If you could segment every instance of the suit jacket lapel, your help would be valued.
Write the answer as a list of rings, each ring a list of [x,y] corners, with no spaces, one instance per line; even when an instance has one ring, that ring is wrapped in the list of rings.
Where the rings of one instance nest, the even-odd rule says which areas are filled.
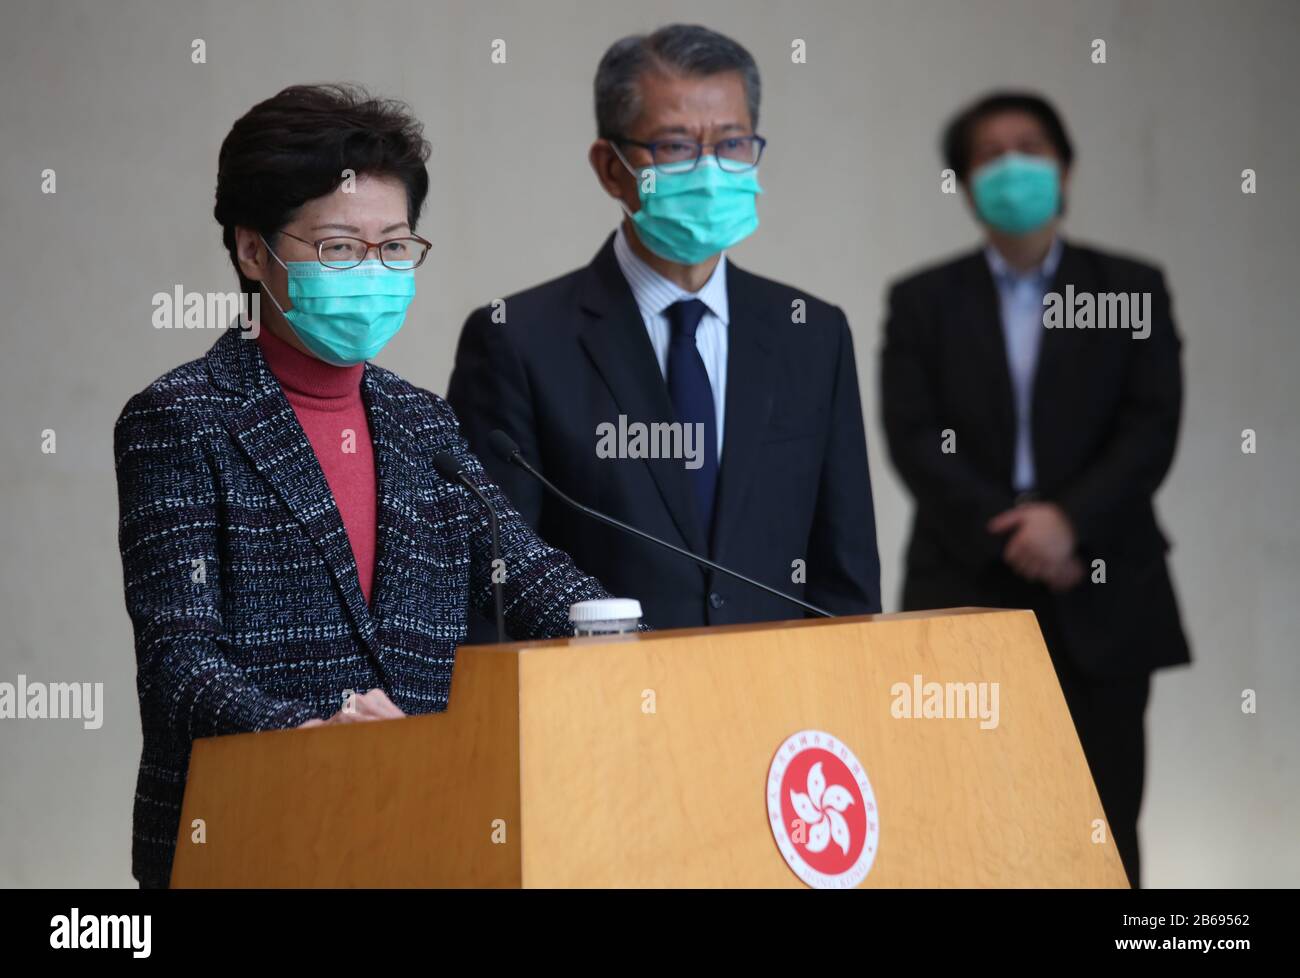
[[[219,385],[241,396],[242,400],[226,412],[225,421],[229,432],[300,524],[323,557],[339,587],[344,602],[364,642],[372,644],[377,629],[361,591],[353,551],[337,505],[314,452],[279,385],[262,358],[255,341],[242,338],[232,330],[218,341],[208,355],[211,374]]]
[[[753,300],[752,290],[744,288],[745,273],[729,263],[727,270],[728,304],[729,308],[725,429],[718,489],[714,513],[712,551],[715,555],[723,553],[742,516],[744,497],[756,476],[763,435],[771,418],[776,380],[772,358],[772,348],[768,339],[768,311]]]
[[[578,337],[610,391],[621,413],[626,415],[629,425],[637,421],[647,424],[673,420],[674,411],[663,376],[638,307],[614,255],[611,235],[588,269],[579,302],[594,317]],[[644,459],[664,503],[688,547],[699,554],[706,546],[685,467],[681,459]],[[618,422],[615,417],[596,421]]]
[[[1058,384],[1069,371],[1071,364],[1069,353],[1072,347],[1071,339],[1077,335],[1073,330],[1059,329],[1044,329],[1035,370],[1033,393],[1033,415],[1037,431],[1042,399],[1059,399],[1060,390]],[[1064,243],[1059,264],[1046,292],[1056,292],[1064,298],[1067,284],[1073,284],[1076,292],[1095,291],[1095,286],[1080,252],[1068,243]],[[1065,314],[1072,317],[1074,309],[1065,309]]]
[[[989,397],[997,444],[1004,447],[1006,477],[1009,483],[1013,476],[1015,425],[1015,408],[1001,315],[1000,297],[982,249],[970,257],[962,268],[960,293],[964,298],[959,331],[970,339],[971,351],[975,359],[970,376],[990,378]]]

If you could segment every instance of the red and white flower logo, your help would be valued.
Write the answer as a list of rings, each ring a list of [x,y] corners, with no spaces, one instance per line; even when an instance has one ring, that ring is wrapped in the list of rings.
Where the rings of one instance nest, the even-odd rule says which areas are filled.
[[[817,888],[844,888],[857,886],[868,874],[878,848],[879,822],[874,795],[864,767],[846,745],[824,731],[806,730],[793,734],[778,749],[770,765],[767,782],[767,801],[770,824],[778,847],[790,868],[808,885]]]

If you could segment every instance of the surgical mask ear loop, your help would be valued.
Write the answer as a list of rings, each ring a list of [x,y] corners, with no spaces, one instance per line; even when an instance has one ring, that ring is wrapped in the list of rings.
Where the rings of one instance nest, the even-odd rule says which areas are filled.
[[[259,287],[269,298],[286,323],[288,322],[285,312],[273,295],[265,281],[259,281]],[[259,233],[259,237],[262,241],[268,252],[273,258],[278,263],[288,272],[287,265],[279,258],[266,240],[264,236]]]
[[[620,162],[634,179],[634,184],[638,184],[642,178],[640,174],[632,168],[614,142],[610,140],[610,146],[613,151]],[[618,199],[618,204],[625,214],[630,220],[634,220],[634,216],[622,199]],[[638,198],[641,196],[638,191]]]

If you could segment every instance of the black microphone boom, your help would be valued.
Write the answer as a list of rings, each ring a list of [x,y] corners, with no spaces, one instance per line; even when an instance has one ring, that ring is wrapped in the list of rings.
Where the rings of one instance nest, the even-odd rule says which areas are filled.
[[[521,468],[538,480],[544,487],[568,505],[596,520],[660,546],[710,569],[724,574],[783,599],[819,616],[830,618],[835,617],[832,613],[760,582],[652,535],[576,501],[563,492],[533,467],[523,456],[517,444],[503,431],[498,429],[491,432],[489,442],[495,453],[504,460]]]
[[[485,494],[473,483],[458,460],[449,453],[440,453],[434,457],[433,462],[436,469],[444,479],[464,486],[478,499],[488,513],[491,538],[491,556],[492,560],[491,577],[494,595],[496,626],[498,643],[505,643],[508,639],[505,629],[502,585],[498,579],[497,570],[501,566],[498,517],[494,506]]]

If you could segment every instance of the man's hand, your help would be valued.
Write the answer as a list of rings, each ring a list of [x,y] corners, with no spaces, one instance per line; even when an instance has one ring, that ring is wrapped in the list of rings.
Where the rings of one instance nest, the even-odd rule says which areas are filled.
[[[1028,502],[1005,511],[990,520],[987,529],[992,534],[1010,533],[1002,558],[1015,572],[1029,580],[1046,581],[1051,587],[1053,579],[1066,585],[1071,576],[1069,562],[1073,555],[1076,542],[1074,530],[1062,509],[1055,504],[1043,502]],[[1081,576],[1081,564],[1078,569]]]
[[[326,720],[312,718],[299,725],[299,729],[329,724],[349,723],[400,718],[406,716],[387,696],[382,689],[377,688],[361,694],[354,694],[349,704]]]
[[[1049,589],[1055,593],[1063,593],[1076,587],[1082,580],[1085,573],[1083,565],[1077,556],[1071,555],[1064,561],[1049,570],[1043,580]]]

